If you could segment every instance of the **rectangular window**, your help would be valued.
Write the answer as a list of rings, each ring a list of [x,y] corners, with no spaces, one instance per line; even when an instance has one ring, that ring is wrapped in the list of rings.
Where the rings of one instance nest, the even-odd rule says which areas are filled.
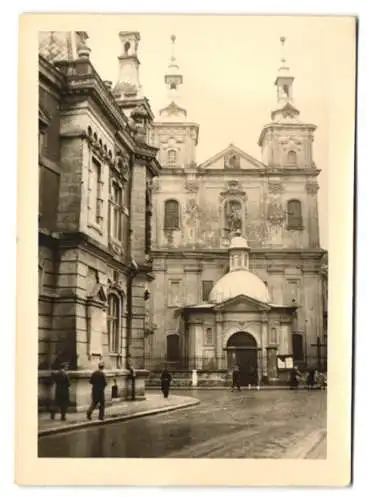
[[[108,318],[107,316],[108,324],[109,352],[113,353],[119,353],[120,335],[120,301],[118,297],[113,294],[111,294],[108,299]]]
[[[206,328],[205,337],[205,344],[208,345],[212,345],[214,341],[213,331],[212,328]]]
[[[113,183],[111,197],[111,222],[112,236],[115,240],[122,241],[122,188],[115,183]]]
[[[207,302],[209,298],[209,295],[213,287],[213,281],[202,281],[202,298],[203,302]]]
[[[92,160],[92,167],[90,187],[90,209],[92,213],[93,219],[98,223],[100,222],[101,212],[100,198],[101,194],[100,192],[101,188],[101,165],[94,157]]]

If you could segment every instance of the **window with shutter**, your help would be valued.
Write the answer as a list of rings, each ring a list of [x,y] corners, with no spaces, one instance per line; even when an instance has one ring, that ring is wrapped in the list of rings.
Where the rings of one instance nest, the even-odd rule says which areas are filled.
[[[288,228],[293,228],[298,229],[302,228],[302,215],[301,202],[298,200],[291,200],[289,201],[288,202],[287,208],[288,222]]]
[[[179,227],[179,205],[177,201],[175,200],[167,200],[165,203],[165,214],[164,225],[165,229],[178,229]]]

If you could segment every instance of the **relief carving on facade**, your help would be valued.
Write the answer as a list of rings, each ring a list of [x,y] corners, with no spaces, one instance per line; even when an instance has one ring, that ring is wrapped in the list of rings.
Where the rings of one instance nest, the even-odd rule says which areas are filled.
[[[274,194],[280,194],[284,192],[284,187],[283,183],[279,180],[270,180],[268,185],[269,193]]]
[[[195,193],[199,190],[199,181],[195,178],[187,178],[185,181],[185,189],[190,192]]]
[[[268,218],[269,222],[273,225],[282,225],[284,221],[285,217],[284,211],[282,205],[280,201],[274,200],[269,203],[268,208]]]
[[[313,194],[313,195],[317,194],[317,193],[319,189],[319,185],[317,181],[307,181],[305,185],[306,192],[309,194]]]
[[[227,154],[226,154],[224,158],[224,168],[233,169],[239,169],[240,167],[240,159],[238,155],[232,152]]]

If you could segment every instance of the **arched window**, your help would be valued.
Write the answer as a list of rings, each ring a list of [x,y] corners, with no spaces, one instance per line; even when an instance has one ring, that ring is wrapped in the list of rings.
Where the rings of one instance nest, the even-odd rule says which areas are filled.
[[[304,360],[303,339],[302,335],[300,334],[295,333],[293,334],[292,335],[292,348],[294,361],[302,361]]]
[[[167,200],[165,203],[164,226],[165,229],[179,229],[179,205],[177,201],[175,200]]]
[[[287,205],[288,227],[289,228],[294,228],[298,229],[302,228],[302,213],[301,202],[298,200],[289,200]]]
[[[174,167],[176,166],[177,158],[177,154],[176,150],[172,149],[168,150],[168,166],[170,167]]]
[[[128,54],[131,47],[131,46],[130,42],[127,41],[124,45],[125,56],[126,55]]]
[[[120,324],[121,310],[121,303],[119,297],[113,293],[111,293],[108,298],[108,332],[109,348],[109,352],[114,353],[119,353],[120,335],[120,330],[121,322]]]
[[[291,150],[292,151],[288,151],[287,156],[287,163],[289,164],[296,165],[297,161],[297,153],[295,151]]]

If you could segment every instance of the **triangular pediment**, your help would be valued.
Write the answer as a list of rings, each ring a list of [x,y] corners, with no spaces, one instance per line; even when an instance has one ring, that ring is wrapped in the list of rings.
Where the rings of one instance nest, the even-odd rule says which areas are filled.
[[[215,155],[210,158],[199,166],[200,168],[205,169],[219,169],[231,170],[254,169],[265,168],[265,165],[259,161],[243,151],[232,143],[229,146]]]
[[[100,283],[96,283],[93,288],[88,298],[90,299],[102,301],[100,302],[106,302],[107,300],[107,296],[104,288],[102,284]]]
[[[235,297],[216,305],[215,308],[216,310],[236,312],[246,312],[263,311],[267,311],[271,309],[269,305],[245,295],[240,295]]]

